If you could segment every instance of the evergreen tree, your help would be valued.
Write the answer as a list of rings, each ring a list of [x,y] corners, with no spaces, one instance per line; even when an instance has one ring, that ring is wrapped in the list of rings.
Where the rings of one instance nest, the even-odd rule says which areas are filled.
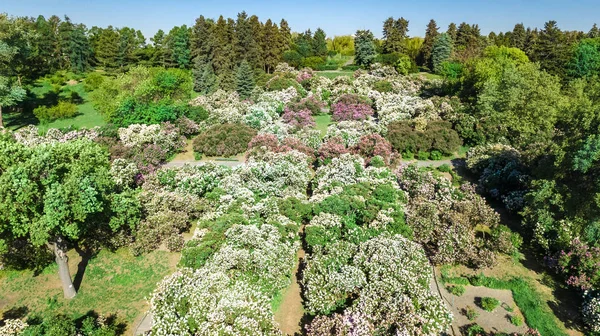
[[[510,46],[516,48],[523,50],[525,49],[525,45],[527,37],[527,33],[523,24],[524,23],[518,23],[520,24],[516,24],[511,35],[510,42]]]
[[[565,73],[565,66],[569,58],[569,46],[566,40],[565,35],[558,27],[556,21],[550,21],[545,23],[544,28],[539,35],[538,42],[535,49],[535,60],[539,62],[542,68],[550,73],[563,77]]]
[[[115,66],[118,53],[119,43],[119,33],[111,26],[109,26],[105,29],[100,28],[93,36],[95,37],[93,44],[96,59],[99,65],[105,68],[111,68]]]
[[[405,47],[406,40],[408,37],[408,29],[409,21],[402,17],[395,21],[393,17],[390,17],[384,22],[383,29],[384,42],[382,48],[383,46],[383,52],[386,53],[403,52]]]
[[[458,32],[457,27],[455,23],[450,23],[449,25],[446,33],[447,33],[453,42],[454,43],[456,43],[457,36]]]
[[[292,41],[291,31],[288,22],[285,20],[283,18],[280,22],[279,29],[279,40],[278,38],[279,48],[282,55],[284,51],[290,50]]]
[[[264,25],[261,43],[261,49],[263,53],[262,57],[264,65],[264,72],[270,73],[275,67],[279,61],[281,56],[279,41],[279,31],[277,25],[273,24],[269,18]]]
[[[164,32],[161,28],[151,39],[153,43],[153,50],[150,62],[153,66],[159,66],[166,67],[166,56],[167,52],[166,47],[166,37]]]
[[[253,77],[253,71],[249,64],[246,60],[242,61],[237,70],[236,77],[236,90],[240,97],[244,99],[249,97],[253,90],[255,85]]]
[[[327,50],[326,35],[324,31],[320,28],[318,28],[315,32],[314,36],[312,40],[312,45],[313,55],[322,57],[326,57],[327,55]]]
[[[213,39],[211,43],[212,45],[212,59],[208,61],[212,63],[221,88],[231,90],[235,89],[235,81],[233,77],[235,66],[236,54],[235,47],[237,44],[235,41],[236,32],[234,30],[235,28],[233,20],[228,21],[222,16],[220,16],[214,27]]]
[[[355,47],[355,63],[360,66],[366,67],[373,63],[377,53],[375,48],[374,37],[371,31],[367,30],[358,30],[355,35],[354,43]]]
[[[263,33],[263,24],[261,23],[256,15],[250,17],[248,22],[250,27],[251,37],[249,48],[246,53],[245,58],[250,64],[253,69],[260,69],[264,68],[264,60],[262,57],[262,49],[261,42],[264,38]]]
[[[431,61],[431,54],[433,47],[434,42],[438,35],[439,35],[438,28],[436,21],[432,19],[429,23],[426,30],[425,38],[421,47],[417,60],[417,64],[421,65],[425,65],[431,69],[432,68]]]
[[[186,25],[182,25],[184,26],[172,28],[166,39],[167,53],[167,65],[170,67],[176,67],[184,69],[189,68],[191,54],[189,42],[190,31]]]
[[[587,37],[590,38],[595,38],[600,37],[600,30],[595,22],[594,24],[590,31],[588,32]]]
[[[214,92],[218,87],[218,82],[217,77],[214,72],[213,67],[211,63],[202,63],[202,58],[196,57],[194,65],[194,68],[192,72],[194,77],[194,91],[204,94],[208,94]]]
[[[524,46],[524,50],[529,59],[533,61],[537,61],[535,57],[536,57],[535,50],[537,48],[538,36],[539,34],[537,29],[533,30],[529,28],[527,28],[526,34],[526,38]]]
[[[442,63],[449,60],[452,54],[453,45],[450,36],[446,33],[441,33],[436,39],[433,46],[432,51],[432,67],[435,73],[439,73],[441,69],[440,67]]]

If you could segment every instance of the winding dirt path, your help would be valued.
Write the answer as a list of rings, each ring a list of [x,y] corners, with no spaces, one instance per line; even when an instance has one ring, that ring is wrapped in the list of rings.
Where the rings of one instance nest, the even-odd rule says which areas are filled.
[[[301,290],[298,277],[300,261],[304,258],[305,252],[303,248],[300,248],[297,254],[298,261],[295,268],[294,267],[292,282],[283,294],[281,305],[274,315],[274,320],[279,323],[280,329],[285,335],[294,335],[301,332],[301,321],[304,315],[304,311],[302,303]]]

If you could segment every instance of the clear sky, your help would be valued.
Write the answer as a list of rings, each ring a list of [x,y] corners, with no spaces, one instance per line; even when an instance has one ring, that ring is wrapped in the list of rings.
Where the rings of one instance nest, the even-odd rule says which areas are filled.
[[[56,15],[68,15],[74,22],[83,23],[90,27],[111,25],[117,27],[128,26],[142,31],[148,39],[159,29],[167,31],[176,25],[193,25],[195,18],[200,15],[216,18],[221,14],[227,17],[235,17],[237,13],[244,10],[251,15],[257,15],[263,22],[270,18],[278,23],[283,17],[288,21],[293,31],[315,30],[318,26],[323,28],[328,36],[350,34],[359,29],[371,29],[376,36],[381,36],[382,21],[391,16],[397,18],[402,16],[410,21],[409,36],[423,36],[429,19],[434,18],[443,30],[452,22],[478,23],[484,35],[492,31],[511,31],[515,23],[523,22],[525,26],[540,27],[548,20],[557,20],[561,29],[588,31],[594,22],[600,23],[600,0],[481,0],[477,1],[459,0],[387,0],[363,1],[347,0],[343,1],[307,0],[278,1],[266,0],[243,1],[239,0],[212,0],[208,1],[194,0],[39,0],[0,0],[0,11],[19,16]]]

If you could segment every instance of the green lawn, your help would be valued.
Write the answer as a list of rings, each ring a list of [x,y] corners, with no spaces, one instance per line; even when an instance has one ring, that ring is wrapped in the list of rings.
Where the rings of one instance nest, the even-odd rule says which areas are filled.
[[[107,124],[102,115],[95,109],[81,83],[74,85],[66,85],[62,87],[60,96],[65,97],[72,91],[77,92],[82,99],[81,104],[78,104],[78,115],[72,118],[58,120],[45,124],[40,124],[38,119],[32,113],[33,107],[41,104],[45,104],[49,99],[48,97],[52,88],[51,84],[48,81],[40,80],[30,89],[31,94],[23,112],[4,113],[4,119],[7,127],[14,130],[18,129],[30,124],[37,125],[43,132],[50,128],[64,128],[68,127],[79,128],[89,128]]]
[[[315,128],[321,132],[322,136],[326,136],[325,135],[327,131],[327,127],[331,124],[331,117],[333,117],[329,114],[325,114],[323,115],[319,115],[315,116],[315,122],[316,124]]]
[[[428,79],[443,79],[443,77],[439,75],[427,72],[420,72],[416,73],[413,73],[409,75],[416,77],[422,76]]]
[[[114,253],[104,249],[95,257],[90,260],[85,270],[77,296],[71,300],[64,300],[58,276],[56,263],[49,265],[37,276],[31,270],[20,271],[8,270],[0,271],[0,315],[6,310],[25,307],[29,314],[65,314],[73,318],[79,318],[93,309],[97,313],[106,315],[116,314],[117,318],[127,323],[130,328],[135,319],[147,309],[147,300],[159,281],[175,270],[178,254],[164,251],[155,251],[135,258],[128,249],[121,249]],[[69,251],[69,265],[74,279],[77,272],[78,264],[81,259],[75,251]]]
[[[346,76],[352,78],[354,73],[354,71],[348,70],[336,70],[334,71],[316,71],[317,75],[331,79],[333,79],[340,76]]]

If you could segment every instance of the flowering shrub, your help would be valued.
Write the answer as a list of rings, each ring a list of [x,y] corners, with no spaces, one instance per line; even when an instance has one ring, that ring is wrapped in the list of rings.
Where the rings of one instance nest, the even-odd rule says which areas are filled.
[[[374,238],[363,243],[358,246],[346,243],[334,244],[323,250],[318,251],[308,258],[303,280],[306,291],[306,306],[308,311],[319,316],[307,327],[309,335],[333,335],[332,330],[342,330],[365,331],[369,334],[375,334],[391,330],[397,330],[407,334],[436,335],[447,328],[453,318],[439,297],[431,293],[429,286],[431,269],[421,247],[400,236]],[[351,294],[354,298],[351,306],[344,309],[343,313],[337,313],[329,317],[324,316],[344,302]],[[340,320],[349,323],[342,326]],[[350,316],[358,316],[356,320]]]
[[[244,117],[244,122],[251,127],[255,129],[259,130],[274,122],[278,117],[277,110],[277,105],[270,103],[263,102],[258,104],[250,105],[246,114]]]
[[[286,108],[284,113],[282,117],[283,121],[287,123],[294,128],[298,129],[315,125],[315,122],[311,114],[311,111],[307,109],[297,111],[293,111],[288,108]]]
[[[361,136],[374,133],[384,134],[385,130],[381,128],[379,124],[372,118],[361,121],[343,121],[331,124],[328,128],[325,136],[325,140],[334,137],[339,137],[343,139],[345,144],[350,147],[355,145],[358,143]]]
[[[135,163],[122,158],[118,158],[113,161],[111,167],[110,172],[117,186],[122,188],[131,187],[135,185],[139,173],[139,169]]]
[[[336,103],[331,106],[332,113],[333,115],[332,120],[336,121],[349,120],[364,120],[371,116],[374,112],[370,105],[368,100],[356,95],[351,95],[347,94],[349,95],[344,95],[337,99]]]
[[[461,263],[478,267],[488,267],[494,263],[494,254],[488,249],[496,246],[492,243],[476,238],[475,227],[479,225],[488,227],[493,230],[499,224],[499,215],[477,194],[471,185],[463,185],[460,189],[453,187],[447,179],[434,177],[430,172],[419,172],[416,166],[402,166],[397,172],[400,187],[409,194],[409,203],[407,209],[407,222],[414,232],[415,241],[423,244],[433,262],[441,264],[448,263]]]
[[[567,279],[567,284],[585,290],[596,288],[600,283],[600,248],[596,247],[591,247],[575,238],[571,243],[569,251],[562,251],[558,254],[557,261],[557,265],[559,272],[563,274]]]
[[[589,330],[595,333],[600,332],[600,298],[597,292],[593,291],[586,291],[584,294],[584,300],[581,311],[584,323],[588,326]]]
[[[272,152],[276,153],[287,152],[294,150],[305,154],[309,157],[311,162],[315,159],[314,150],[297,138],[287,137],[280,143],[279,139],[273,134],[257,134],[248,145],[249,151],[248,158],[260,159],[268,152]]]
[[[312,78],[314,76],[314,72],[312,69],[308,68],[304,68],[297,74],[296,79],[299,83],[301,83]]]
[[[207,130],[199,136],[194,139],[193,145],[194,151],[207,156],[232,156],[246,151],[251,140],[256,134],[256,131],[247,126],[239,124],[223,124],[221,125],[216,125]]]
[[[5,336],[14,336],[21,335],[21,334],[28,326],[28,324],[18,319],[6,319],[3,321],[4,325],[0,327],[0,335]]]
[[[194,121],[186,117],[180,117],[174,122],[177,127],[179,130],[180,134],[187,136],[188,135],[192,135],[198,133],[200,126]]]
[[[13,133],[14,137],[16,141],[27,146],[33,146],[55,142],[63,143],[69,141],[80,139],[84,139],[95,140],[99,134],[99,128],[76,130],[66,132],[56,129],[49,129],[45,135],[41,135],[39,129],[33,125],[28,125],[28,126],[21,128]]]
[[[528,190],[528,185],[531,179],[521,161],[521,154],[515,149],[509,146],[498,144],[490,144],[483,146],[472,147],[467,153],[466,165],[468,169],[479,176],[478,183],[480,190],[491,196],[502,201],[509,210],[516,213],[522,209],[524,204],[524,196]]]
[[[333,137],[324,142],[320,147],[318,151],[319,159],[321,163],[329,163],[333,158],[337,158],[343,154],[349,153],[350,151],[346,146],[343,139],[339,137]]]
[[[259,228],[253,225],[234,225],[226,231],[224,244],[208,261],[204,266],[196,270],[185,268],[164,280],[157,288],[151,300],[151,307],[154,323],[151,335],[178,334],[225,334],[280,335],[271,310],[270,298],[290,283],[289,274],[295,263],[296,244],[283,240],[276,227],[265,224]]]
[[[298,101],[290,102],[287,106],[287,108],[293,111],[310,110],[311,114],[315,115],[323,113],[323,112],[326,107],[327,106],[314,95],[309,96]]]
[[[378,134],[369,134],[361,137],[358,144],[353,148],[353,152],[360,155],[365,159],[366,163],[369,163],[372,158],[376,156],[382,157],[386,164],[389,164],[392,154],[392,147],[390,143],[384,138]]]

